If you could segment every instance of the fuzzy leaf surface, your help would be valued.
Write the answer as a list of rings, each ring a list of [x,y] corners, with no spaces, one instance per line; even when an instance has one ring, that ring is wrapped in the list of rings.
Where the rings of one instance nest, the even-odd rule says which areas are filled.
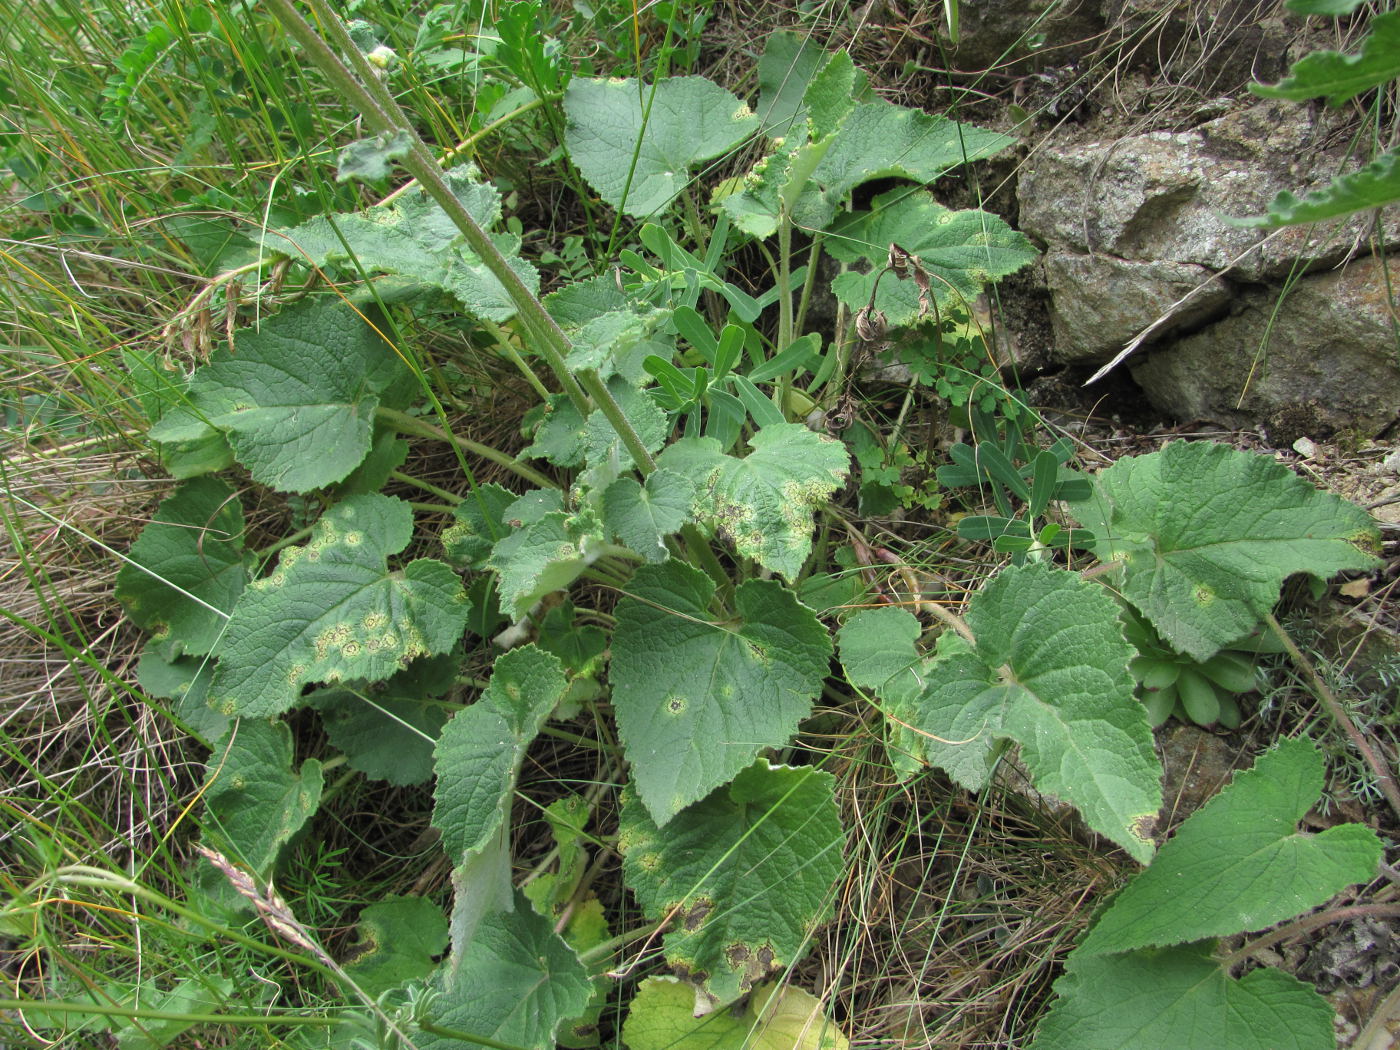
[[[381,403],[400,401],[411,375],[390,346],[345,303],[311,299],[266,318],[259,330],[238,336],[235,353],[225,345],[214,352],[208,365],[196,370],[189,383],[190,406],[169,411],[149,432],[153,441],[186,444],[214,431],[224,433],[236,457],[258,482],[283,492],[306,492],[341,481],[360,465],[370,450],[375,411]]]
[[[416,657],[446,652],[461,638],[470,607],[457,575],[443,563],[421,558],[398,570],[389,570],[386,559],[406,547],[412,534],[412,512],[407,502],[381,495],[354,496],[331,508],[316,525],[308,544],[284,549],[275,572],[249,585],[233,611],[210,693],[210,705],[225,713],[251,717],[269,717],[293,707],[307,683],[386,679]]]
[[[566,146],[579,171],[605,202],[636,218],[644,218],[667,207],[689,183],[692,168],[737,146],[757,129],[758,121],[749,108],[730,92],[701,76],[668,77],[653,87],[638,80],[574,78],[565,92]]]
[[[626,880],[650,919],[675,916],[662,945],[669,964],[695,976],[703,973],[702,988],[722,1005],[731,1002],[769,974],[797,962],[807,949],[809,936],[830,910],[832,888],[840,874],[843,836],[831,775],[813,769],[773,766],[763,758],[659,829],[631,791],[625,791],[619,833]]]
[[[853,310],[866,306],[878,272],[885,266],[891,242],[917,256],[932,277],[930,290],[939,309],[973,302],[986,285],[1033,262],[1038,254],[1027,238],[996,216],[980,210],[953,211],[936,202],[929,193],[896,189],[873,199],[871,211],[849,214],[833,225],[833,236],[824,242],[828,252],[839,261],[850,263],[866,261],[874,268],[868,273],[849,271],[832,280],[832,291]],[[875,304],[893,326],[911,325],[920,315],[919,293],[913,279],[898,279],[888,273],[879,283]]]
[[[441,705],[424,699],[403,695],[368,694],[361,696],[348,689],[325,690],[308,700],[319,712],[330,743],[345,755],[349,766],[372,779],[383,780],[396,787],[424,783],[433,777],[433,745],[448,718]]]
[[[779,988],[770,984],[759,988],[742,1014],[738,1016],[727,1010],[717,1010],[696,1018],[694,988],[674,977],[648,977],[642,981],[631,1003],[623,1031],[623,1041],[630,1050],[842,1050],[847,1050],[849,1042],[839,1028],[824,1016],[821,1002],[805,990],[790,985]]]
[[[649,452],[654,452],[662,446],[671,429],[669,420],[649,394],[634,387],[623,378],[617,376],[607,385],[628,423]],[[610,465],[615,469],[629,469],[633,466],[632,458],[619,435],[599,408],[590,414],[583,430],[584,455],[590,465]]]
[[[433,824],[441,830],[444,850],[455,865],[485,847],[507,818],[515,781],[526,750],[569,686],[558,659],[531,644],[502,654],[496,660],[488,687],[474,704],[459,712],[444,728],[435,751],[437,775]]]
[[[447,948],[449,936],[447,919],[437,905],[426,898],[414,896],[393,896],[369,905],[360,913],[357,940],[350,950],[350,960],[344,964],[345,971],[373,997],[411,981],[428,977],[435,967],[433,959]]]
[[[316,811],[320,802],[324,780],[320,762],[308,758],[297,771],[292,768],[294,752],[290,728],[283,722],[251,718],[243,720],[226,745],[209,759],[204,797],[207,827],[215,828],[221,851],[266,878],[282,849]]]
[[[561,511],[550,511],[536,520],[523,522],[521,526],[497,543],[487,565],[498,573],[502,609],[518,622],[525,617],[536,603],[548,594],[568,587],[591,563],[590,547],[602,541],[597,532],[597,523],[585,515],[571,515]]]
[[[862,611],[851,617],[838,633],[841,659],[849,681],[857,687],[876,691],[882,698],[917,697],[922,686],[918,672],[920,667],[916,644],[923,630],[917,618],[903,608],[887,607]]]
[[[1268,927],[1319,906],[1348,886],[1374,877],[1382,848],[1374,831],[1357,824],[1338,825],[1315,835],[1299,834],[1296,825],[1323,791],[1325,759],[1310,740],[1285,738],[1260,757],[1252,770],[1238,773],[1226,788],[1183,823],[1149,868],[1137,874],[1106,910],[1076,952],[1081,955],[1110,953],[1148,947],[1161,947]]]
[[[1380,534],[1369,516],[1355,506],[1314,487],[1271,458],[1209,442],[1175,442],[1155,453],[1121,460],[1095,477],[1093,498],[1073,505],[1074,514],[1099,537],[1093,552],[1103,561],[1122,560],[1122,593],[1175,648],[1203,662],[1224,645],[1250,631],[1274,606],[1283,580],[1294,572],[1307,572],[1324,579],[1344,569],[1366,569],[1375,566]]]
[[[1106,956],[1070,955],[1066,972],[1054,985],[1059,996],[1038,1029],[1032,1050],[1217,1050],[1330,1050],[1335,1044],[1332,1007],[1309,985],[1277,969],[1255,969],[1237,981],[1229,977],[1211,957],[1211,943]]]
[[[156,647],[148,645],[138,664],[137,676],[139,687],[150,695],[174,701],[173,713],[185,727],[200,737],[205,744],[211,746],[227,732],[230,722],[229,718],[213,710],[207,703],[208,688],[213,675],[215,663],[209,658],[182,657],[173,661],[166,660]]]
[[[478,485],[454,510],[454,523],[442,534],[442,542],[446,556],[453,565],[469,569],[483,569],[494,545],[511,531],[505,523],[505,511],[520,497],[496,484]]]
[[[1336,107],[1363,92],[1386,84],[1400,76],[1400,13],[1388,11],[1374,15],[1358,54],[1347,54],[1325,50],[1313,51],[1293,64],[1289,76],[1276,85],[1249,84],[1250,91],[1260,96],[1301,101],[1324,96],[1330,106]]]
[[[928,184],[959,165],[985,159],[1015,144],[1015,138],[879,100],[858,105],[846,118],[831,147],[814,170],[813,181],[819,186],[828,224],[853,188],[874,179],[897,177]]]
[[[1021,758],[1038,789],[1075,805],[1089,825],[1146,863],[1153,853],[1150,828],[1161,805],[1161,769],[1141,705],[1135,702],[1127,663],[1135,650],[1123,639],[1114,604],[1101,588],[1070,573],[1034,564],[1005,569],[972,598],[965,619],[977,643],[971,647],[951,631],[942,635],[937,656],[916,666],[908,629],[890,616],[887,642],[873,638],[881,626],[866,613],[852,619],[842,634],[843,656],[866,682],[889,670],[892,674],[880,695],[896,706],[897,714],[919,731],[925,756],[972,791],[986,783],[988,752],[999,737],[1021,743]]]
[[[798,576],[810,552],[814,510],[845,482],[849,467],[849,455],[841,442],[815,433],[800,423],[782,423],[763,427],[749,441],[752,452],[742,460],[723,453],[719,441],[713,438],[684,438],[672,444],[657,458],[658,466],[688,477],[697,487],[696,513],[709,519],[732,539],[738,552],[791,580]]]
[[[395,162],[403,159],[411,150],[412,138],[405,130],[393,133],[383,132],[373,137],[357,140],[344,147],[338,157],[337,172],[337,181],[342,182],[354,179],[374,183],[387,179],[393,170]]]
[[[776,137],[786,137],[794,130],[793,125],[805,120],[804,97],[810,82],[827,60],[827,53],[810,35],[781,30],[770,35],[756,67],[759,85],[758,116],[764,133]]]
[[[777,581],[749,580],[735,592],[736,619],[715,623],[708,607],[716,586],[703,572],[675,560],[639,568],[617,608],[610,674],[617,720],[638,793],[658,825],[665,826],[679,811],[744,770],[763,747],[783,747],[820,690],[831,653],[830,638],[815,614]]]
[[[664,538],[679,530],[688,519],[695,495],[695,485],[687,478],[668,470],[660,469],[649,474],[644,485],[629,477],[618,478],[603,493],[603,514],[606,527],[628,547],[650,562],[660,562],[669,557]]]
[[[669,311],[651,309],[643,314],[628,308],[611,311],[589,320],[568,332],[572,346],[566,361],[571,370],[594,369],[605,379],[619,374],[633,383],[638,377],[635,363],[640,345],[647,344],[656,328],[669,317]]]
[[[893,766],[903,779],[917,773],[927,759],[924,736],[915,728],[919,723],[919,702],[923,689],[922,663],[916,644],[923,630],[918,620],[906,610],[889,607],[863,610],[852,615],[839,631],[838,639],[842,663],[849,681],[859,688],[873,691],[880,699],[880,709],[886,717],[887,754]]]
[[[116,596],[135,623],[147,631],[167,656],[209,654],[219,641],[230,613],[247,583],[251,561],[243,551],[245,526],[242,508],[233,489],[220,479],[200,478],[188,481],[161,503],[152,521],[142,531],[116,576]]]
[[[433,1020],[439,1025],[532,1050],[552,1050],[560,1023],[585,1011],[591,992],[588,973],[571,948],[553,931],[552,921],[535,913],[525,899],[517,894],[515,908],[485,916],[461,958],[454,961],[454,972],[435,1005]],[[415,1031],[414,1040],[420,1050],[459,1050],[464,1044],[458,1039]]]
[[[437,203],[417,189],[391,203],[359,212],[317,217],[283,232],[282,252],[320,267],[343,267],[358,277],[360,272],[389,274],[450,293],[471,313],[500,323],[515,315],[515,305],[498,280],[465,245],[460,232]],[[500,195],[493,185],[476,181],[462,172],[449,172],[446,176],[453,193],[482,228],[488,230],[501,218]],[[538,273],[518,255],[520,239],[507,235],[490,235],[512,269],[533,293],[538,290]]]

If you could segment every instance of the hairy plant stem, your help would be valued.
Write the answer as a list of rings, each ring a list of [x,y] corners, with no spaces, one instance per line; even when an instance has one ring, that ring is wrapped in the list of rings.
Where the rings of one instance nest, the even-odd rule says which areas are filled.
[[[509,470],[533,484],[546,488],[559,488],[558,483],[495,448],[454,435],[444,429],[401,411],[381,406],[375,412],[376,418],[393,426],[401,432],[444,442],[493,462]]]
[[[1376,777],[1377,782],[1393,813],[1400,819],[1400,789],[1387,763],[1378,755],[1368,739],[1356,725],[1342,704],[1320,675],[1312,661],[1304,654],[1271,613],[1265,616],[1264,621],[1294,663],[1307,677],[1317,698],[1321,700],[1333,720],[1348,738]]]
[[[310,60],[360,109],[366,121],[378,132],[405,134],[410,144],[408,153],[401,162],[463,234],[467,244],[506,291],[525,326],[537,343],[537,349],[581,414],[588,415],[588,397],[564,362],[570,347],[570,341],[448,185],[428,147],[405,118],[375,70],[356,47],[341,19],[324,0],[306,0],[320,24],[356,70],[352,72],[294,7],[291,0],[268,0],[268,5],[290,35],[301,44]]]

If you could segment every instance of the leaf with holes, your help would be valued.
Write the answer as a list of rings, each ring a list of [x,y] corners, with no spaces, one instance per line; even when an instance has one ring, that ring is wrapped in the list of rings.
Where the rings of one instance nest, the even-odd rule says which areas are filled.
[[[1321,905],[1347,887],[1373,878],[1381,855],[1381,844],[1373,830],[1357,824],[1337,825],[1316,834],[1300,834],[1296,826],[1322,793],[1326,763],[1315,745],[1308,739],[1282,740],[1186,821],[1160,851],[1152,866],[1137,875],[1114,900],[1076,950],[1077,955],[1113,953],[1148,947],[1160,947],[1269,927]]]
[[[966,617],[975,646],[950,631],[941,636],[936,657],[915,664],[911,632],[897,624],[871,624],[871,612],[854,617],[842,633],[842,655],[855,682],[875,687],[918,732],[928,760],[974,791],[987,782],[989,759],[999,738],[1020,742],[1021,759],[1038,789],[1075,805],[1090,826],[1145,863],[1154,852],[1150,832],[1161,803],[1161,770],[1143,709],[1133,696],[1134,682],[1126,667],[1134,651],[1124,639],[1113,602],[1101,588],[1072,574],[1037,563],[1003,570],[971,600]],[[877,684],[881,674],[889,674],[887,687]]]
[[[285,309],[263,321],[260,330],[239,335],[235,349],[221,346],[189,382],[190,405],[170,411],[149,432],[158,443],[187,444],[208,433],[223,432],[238,459],[258,482],[285,492],[308,492],[346,479],[370,452],[375,410],[382,404],[401,404],[411,389],[412,375],[391,347],[350,306],[335,301],[315,300]]]
[[[1198,661],[1206,661],[1223,646],[1249,632],[1276,604],[1283,579],[1301,571],[1324,579],[1342,570],[1373,568],[1380,545],[1379,531],[1367,513],[1331,494],[1320,491],[1270,457],[1210,442],[1174,442],[1154,454],[1122,459],[1095,477],[1093,497],[1071,505],[1074,515],[1098,537],[1093,552],[1104,562],[1121,562],[1121,592],[1173,646]]]
[[[273,716],[295,705],[306,683],[386,679],[416,657],[446,652],[461,638],[470,607],[457,575],[440,561],[419,559],[398,570],[389,570],[386,560],[406,547],[412,534],[412,511],[406,502],[379,494],[352,497],[331,508],[317,524],[307,545],[285,548],[274,573],[249,585],[233,611],[210,694],[210,704],[225,713],[251,717]]]
[[[762,748],[784,746],[820,690],[832,651],[829,636],[814,614],[776,581],[748,580],[735,593],[736,618],[727,622],[715,622],[710,607],[716,584],[702,572],[675,560],[639,568],[617,608],[610,674],[617,720],[636,788],[655,821],[663,826],[688,804],[698,800],[748,766]]]
[[[649,919],[670,921],[662,948],[669,964],[692,977],[715,1004],[729,1004],[768,975],[796,964],[807,952],[813,932],[830,911],[833,887],[841,872],[843,835],[831,775],[814,769],[773,766],[764,758],[660,828],[630,790],[624,791],[619,836],[626,880]]]
[[[152,521],[142,531],[116,576],[115,594],[134,623],[148,631],[168,661],[181,654],[204,655],[213,651],[221,638],[230,613],[244,589],[252,566],[252,557],[244,551],[244,520],[242,507],[233,489],[227,483],[207,477],[189,481],[161,503]]]
[[[433,824],[441,830],[444,849],[454,865],[484,848],[508,816],[514,785],[525,751],[569,687],[558,659],[530,644],[497,657],[487,689],[476,702],[457,714],[442,732],[435,751],[437,775]]]
[[[735,544],[736,550],[770,570],[795,580],[811,550],[812,514],[846,481],[850,458],[843,444],[796,423],[779,423],[764,427],[750,439],[751,455],[741,459],[722,453],[720,442],[713,438],[684,438],[672,444],[658,458],[657,465],[689,478],[697,487],[696,512],[709,519]]]
[[[936,202],[929,193],[898,189],[874,198],[870,211],[848,214],[836,223],[824,245],[830,254],[843,263],[868,262],[871,272],[846,271],[832,281],[832,291],[854,311],[868,305],[877,275],[886,265],[891,242],[916,256],[931,277],[930,288],[934,302],[942,312],[955,305],[966,312],[985,286],[1033,262],[1037,254],[1027,238],[996,216],[980,210],[953,211]],[[879,279],[875,305],[894,326],[912,324],[920,315],[919,291],[913,279],[899,279],[889,272]]]
[[[583,176],[605,202],[636,218],[644,218],[667,207],[690,182],[691,169],[736,147],[757,129],[758,121],[747,106],[726,89],[700,76],[668,77],[653,86],[630,79],[595,79],[575,77],[566,90],[563,108],[568,121],[565,140],[569,155]]]

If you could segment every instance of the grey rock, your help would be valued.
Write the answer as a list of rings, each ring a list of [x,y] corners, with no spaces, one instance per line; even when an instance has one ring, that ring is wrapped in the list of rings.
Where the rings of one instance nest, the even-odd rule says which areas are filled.
[[[1225,312],[1232,297],[1228,284],[1204,267],[1193,263],[1132,261],[1101,253],[1093,255],[1051,250],[1044,259],[1046,285],[1051,297],[1051,320],[1055,341],[1054,360],[1067,363],[1105,359],[1162,315],[1172,312],[1172,329],[1199,325]]]
[[[959,7],[959,41],[951,56],[955,67],[962,70],[978,70],[1022,59],[1036,60],[1040,53],[1056,54],[1068,44],[1093,37],[1103,31],[1104,23],[1093,0],[1021,0],[1013,4],[1002,0],[961,0]]]
[[[1384,260],[1363,257],[1333,272],[1303,277],[1284,295],[1277,289],[1252,290],[1239,297],[1232,315],[1161,351],[1133,361],[1132,374],[1156,407],[1182,420],[1208,419],[1234,426],[1263,425],[1275,446],[1286,447],[1299,437],[1317,437],[1344,430],[1377,436],[1400,416],[1400,347]]]
[[[1053,142],[1029,159],[1018,188],[1022,228],[1051,247],[1086,253],[1104,252],[1129,261],[1187,263],[1219,270],[1232,266],[1231,276],[1246,281],[1274,279],[1287,273],[1301,256],[1306,267],[1328,266],[1347,256],[1364,233],[1369,217],[1357,216],[1321,244],[1308,227],[1290,227],[1269,235],[1229,224],[1225,218],[1260,214],[1281,190],[1301,192],[1323,185],[1345,166],[1339,154],[1327,148],[1330,119],[1313,115],[1307,106],[1265,101],[1185,132],[1152,132],[1115,141],[1057,147]]]

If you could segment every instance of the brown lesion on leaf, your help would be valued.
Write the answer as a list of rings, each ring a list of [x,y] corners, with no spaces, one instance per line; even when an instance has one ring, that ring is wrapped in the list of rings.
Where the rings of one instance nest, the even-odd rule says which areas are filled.
[[[740,989],[747,990],[774,970],[777,964],[777,959],[771,945],[766,943],[754,946],[739,942],[725,946],[724,953],[729,968],[740,975]]]
[[[1129,825],[1130,833],[1136,838],[1146,843],[1151,843],[1157,823],[1157,814],[1153,813],[1139,814]]]
[[[1376,529],[1362,529],[1346,537],[1346,541],[1360,552],[1372,558],[1379,556],[1381,552],[1380,535]]]
[[[324,660],[332,649],[342,649],[350,642],[352,634],[351,628],[347,624],[339,623],[327,628],[315,637],[314,644],[317,660]]]
[[[703,925],[714,906],[713,901],[705,897],[697,897],[680,917],[680,925],[686,932],[693,932]]]
[[[1197,605],[1202,606],[1210,605],[1214,601],[1216,596],[1214,590],[1203,584],[1194,588],[1193,593],[1193,599]]]

